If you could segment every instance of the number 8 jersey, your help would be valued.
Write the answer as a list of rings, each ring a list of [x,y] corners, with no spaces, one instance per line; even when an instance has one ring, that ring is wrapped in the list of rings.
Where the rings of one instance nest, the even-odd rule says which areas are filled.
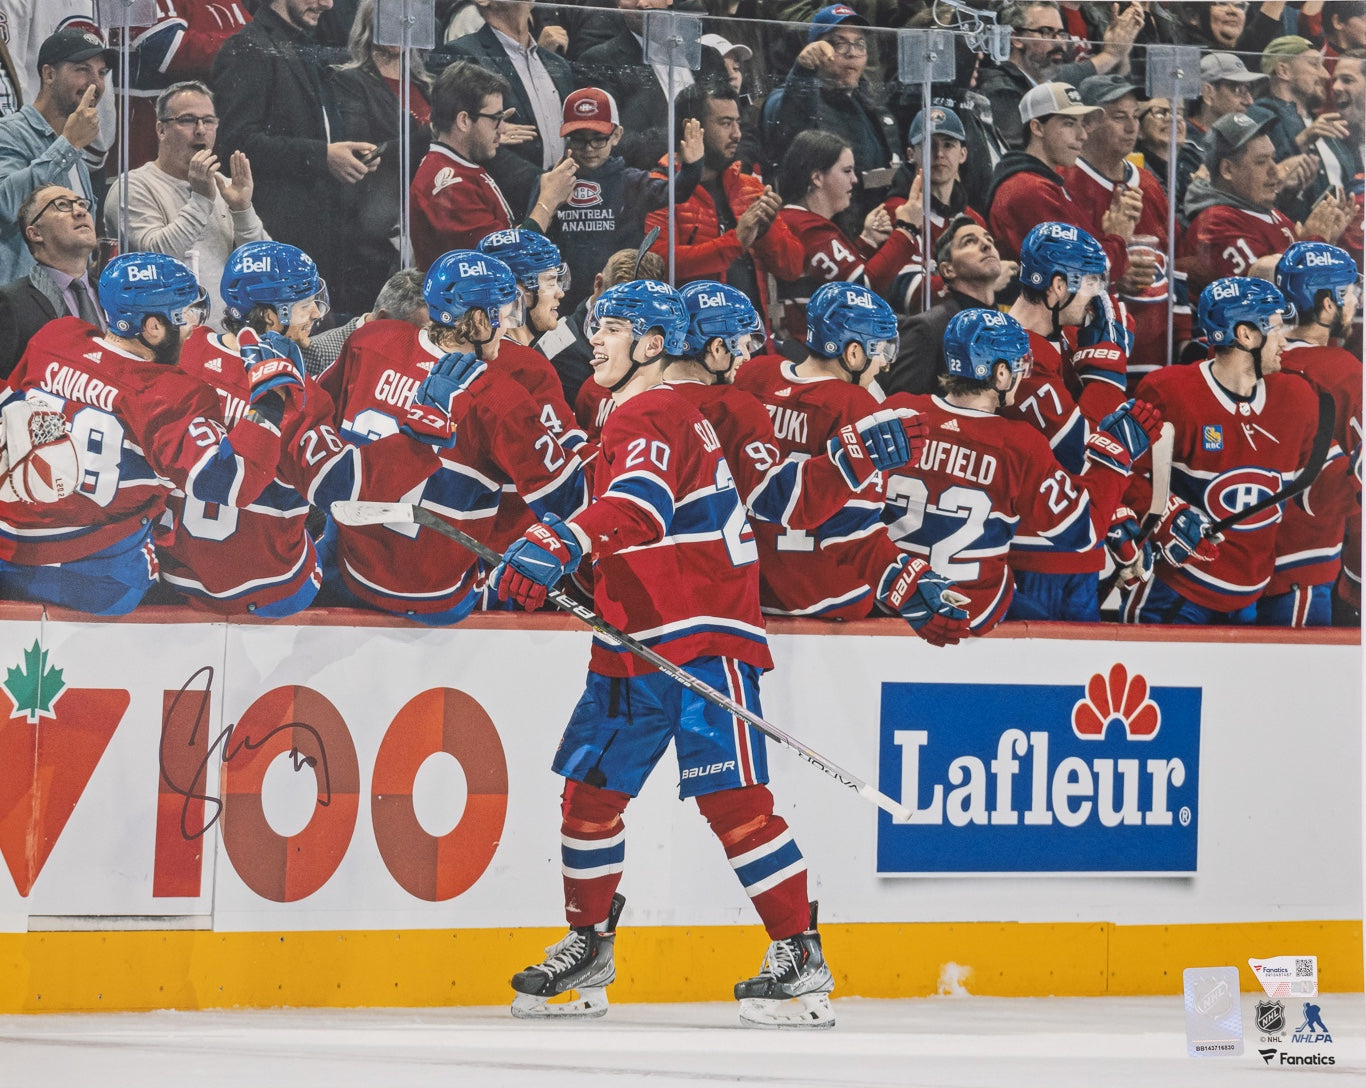
[[[172,488],[179,488],[206,504],[241,507],[255,500],[271,480],[280,451],[280,433],[252,412],[228,431],[214,389],[175,368],[144,359],[112,346],[96,329],[72,316],[51,321],[34,336],[10,378],[4,400],[32,389],[42,389],[61,405],[79,453],[82,477],[75,495],[48,505],[3,504],[0,508],[0,555],[27,566],[67,563],[95,554],[141,531],[162,515]]]

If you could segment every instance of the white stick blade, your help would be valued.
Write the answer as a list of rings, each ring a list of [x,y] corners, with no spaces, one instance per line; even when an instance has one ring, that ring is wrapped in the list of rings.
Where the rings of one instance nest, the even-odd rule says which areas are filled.
[[[332,503],[331,508],[332,517],[341,525],[356,526],[406,524],[416,524],[413,504],[339,500]]]

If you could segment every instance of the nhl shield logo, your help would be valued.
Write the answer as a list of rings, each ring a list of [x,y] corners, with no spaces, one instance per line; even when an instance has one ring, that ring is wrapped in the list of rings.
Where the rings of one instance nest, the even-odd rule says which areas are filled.
[[[1254,1017],[1258,1030],[1266,1034],[1277,1034],[1285,1029],[1284,1006],[1282,1002],[1273,1000],[1256,1002],[1254,1013]]]

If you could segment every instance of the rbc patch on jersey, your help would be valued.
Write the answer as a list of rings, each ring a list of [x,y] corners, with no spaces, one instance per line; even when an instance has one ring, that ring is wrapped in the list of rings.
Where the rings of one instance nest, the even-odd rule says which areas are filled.
[[[1201,438],[1202,448],[1207,452],[1220,451],[1224,448],[1223,425],[1203,425],[1201,431]]]
[[[883,683],[879,787],[913,811],[911,821],[902,823],[882,812],[878,823],[877,870],[879,874],[1101,872],[1112,874],[1191,873],[1197,869],[1201,689],[1149,686],[1145,678],[1119,663],[1076,684]]]

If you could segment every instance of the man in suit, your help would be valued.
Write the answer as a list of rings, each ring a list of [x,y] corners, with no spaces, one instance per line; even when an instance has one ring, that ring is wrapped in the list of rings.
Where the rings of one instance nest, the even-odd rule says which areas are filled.
[[[888,373],[878,379],[885,393],[900,392],[923,394],[939,392],[938,375],[943,372],[943,336],[951,318],[965,308],[993,308],[997,290],[1009,280],[990,232],[973,218],[960,214],[949,221],[938,240],[935,251],[936,269],[945,286],[943,298],[929,309],[912,317],[906,325],[898,358]]]
[[[554,167],[564,156],[564,143],[559,134],[564,100],[576,87],[570,63],[558,54],[537,45],[531,26],[532,5],[518,0],[476,0],[486,23],[480,30],[447,43],[433,54],[428,65],[434,68],[452,59],[467,59],[502,76],[510,86],[504,104],[517,110],[511,121],[503,126],[499,149],[487,168],[514,207],[526,207],[539,174]]]
[[[64,185],[45,185],[31,191],[19,208],[18,219],[25,244],[36,262],[26,275],[0,287],[0,379],[10,375],[32,336],[49,320],[71,314],[103,329],[103,320],[88,275],[90,258],[97,245],[97,235],[89,201]]]

